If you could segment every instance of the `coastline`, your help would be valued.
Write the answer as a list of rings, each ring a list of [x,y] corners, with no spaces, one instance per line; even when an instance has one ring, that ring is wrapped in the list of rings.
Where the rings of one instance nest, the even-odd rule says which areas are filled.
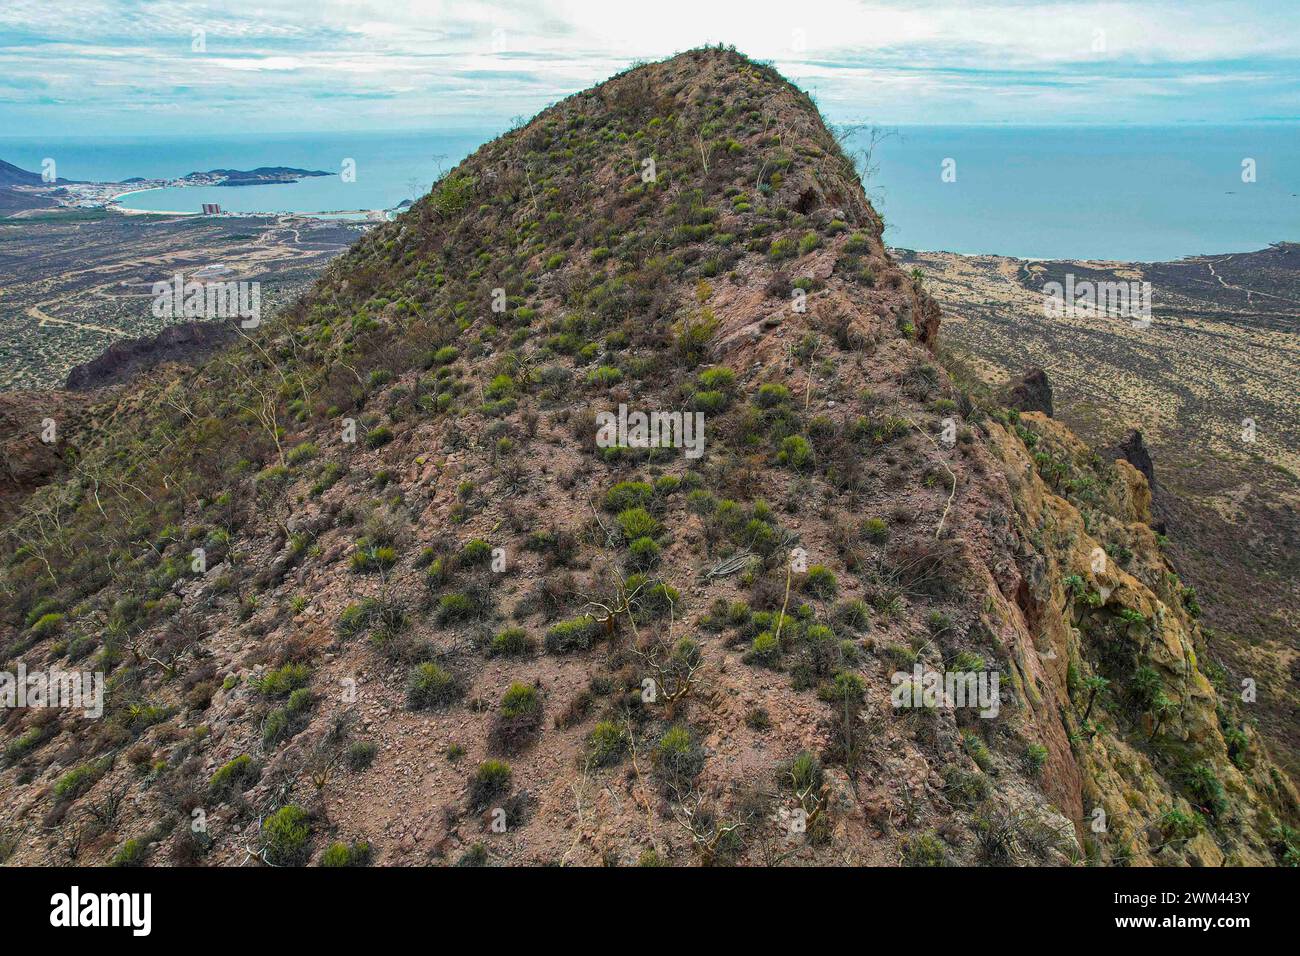
[[[1107,259],[1072,257],[1036,257],[990,252],[966,252],[944,249],[921,249],[884,243],[891,254],[912,257],[919,255],[951,256],[966,260],[995,259],[1027,263],[1055,264],[1066,263],[1092,266],[1098,268],[1112,268],[1128,266],[1148,266],[1188,262],[1213,258],[1254,255],[1284,246],[1300,246],[1300,237],[1293,239],[1280,239],[1267,242],[1258,248],[1245,250],[1235,249],[1230,251],[1190,253],[1181,256],[1151,260],[1129,259]]]
[[[296,211],[277,210],[251,211],[224,210],[217,215],[229,218],[273,217],[305,218],[332,221],[343,219],[354,221],[383,221],[396,210],[378,209],[356,209],[354,210]],[[103,207],[127,215],[157,215],[204,216],[202,212],[174,210],[141,209],[122,204],[124,200],[134,196],[169,188],[192,188],[195,184],[173,182],[114,194],[106,201]]]
[[[15,222],[57,214],[96,212],[115,214],[127,218],[158,217],[175,217],[189,219],[271,219],[278,222],[309,221],[324,223],[346,222],[372,225],[393,220],[403,209],[386,210],[378,209],[336,210],[319,212],[279,211],[224,211],[220,214],[210,215],[190,210],[140,209],[121,205],[113,198],[100,203],[91,204],[75,203],[63,203],[49,208],[21,210],[0,217],[0,222],[11,221]]]

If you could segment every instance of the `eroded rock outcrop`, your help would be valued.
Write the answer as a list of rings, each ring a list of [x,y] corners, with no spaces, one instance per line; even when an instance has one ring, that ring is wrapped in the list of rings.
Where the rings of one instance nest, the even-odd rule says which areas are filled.
[[[95,359],[70,369],[64,388],[75,391],[84,391],[123,383],[138,374],[165,362],[192,364],[200,361],[216,350],[233,342],[238,335],[232,323],[202,321],[170,325],[153,335],[116,341]]]
[[[1023,412],[1040,412],[1051,418],[1053,414],[1053,393],[1047,374],[1042,368],[1029,370],[1020,380],[1012,382],[1006,390],[1005,403],[1010,407]]]

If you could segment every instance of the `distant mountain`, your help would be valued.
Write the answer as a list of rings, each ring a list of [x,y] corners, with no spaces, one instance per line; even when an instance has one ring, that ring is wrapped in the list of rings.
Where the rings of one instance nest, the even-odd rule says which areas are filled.
[[[16,185],[29,185],[38,186],[43,184],[40,174],[27,171],[4,161],[0,160],[0,187],[10,187]]]
[[[0,160],[0,217],[27,209],[53,207],[56,203],[44,197],[13,191],[12,186],[37,186],[50,185],[43,181],[39,173],[30,172],[12,164]],[[61,179],[57,181],[63,183],[68,181]]]
[[[0,159],[0,187],[6,188],[14,186],[36,186],[51,185],[43,180],[40,173],[30,172]],[[55,181],[60,184],[69,183],[67,179],[60,178]]]
[[[0,160],[0,216],[6,216],[27,209],[52,207],[57,204],[45,197],[14,191],[11,186],[38,186],[45,185],[39,173],[34,173]]]

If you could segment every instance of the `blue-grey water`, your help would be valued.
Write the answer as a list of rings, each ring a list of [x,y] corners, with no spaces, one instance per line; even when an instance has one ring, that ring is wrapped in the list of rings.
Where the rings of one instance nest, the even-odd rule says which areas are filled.
[[[1113,127],[900,127],[878,145],[868,190],[887,223],[886,240],[892,245],[916,249],[1012,255],[1030,258],[1087,258],[1154,261],[1190,255],[1250,251],[1278,241],[1300,241],[1300,126],[1279,124],[1245,126]],[[43,140],[0,138],[0,159],[38,171],[45,156],[55,158],[60,176],[76,180],[119,181],[128,177],[178,177],[193,171],[275,165],[326,170],[333,175],[274,186],[161,189],[131,195],[123,204],[141,210],[197,212],[202,202],[218,202],[227,210],[245,212],[318,212],[391,208],[426,191],[436,177],[502,130],[473,133],[343,133],[162,139]],[[356,180],[348,183],[339,174],[348,159],[355,161]],[[1253,160],[1255,182],[1243,182],[1243,160]]]
[[[1193,255],[1252,251],[1279,241],[1300,241],[1300,126],[1272,124],[1249,126],[1118,127],[904,127],[877,146],[878,172],[867,188],[887,224],[886,239],[891,245],[922,250],[1001,254],[1029,258],[1079,258],[1158,261]],[[1254,160],[1255,182],[1243,182],[1243,161]],[[942,175],[945,159],[954,160],[955,181],[945,182]]]

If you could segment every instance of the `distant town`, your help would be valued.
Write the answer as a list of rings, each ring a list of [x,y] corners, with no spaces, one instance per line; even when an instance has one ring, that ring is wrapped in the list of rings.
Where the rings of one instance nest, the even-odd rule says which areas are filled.
[[[53,161],[47,161],[39,173],[25,170],[0,160],[0,214],[22,215],[30,210],[72,209],[89,210],[115,210],[129,215],[148,213],[122,205],[125,197],[145,191],[164,188],[208,187],[237,187],[296,183],[304,179],[335,175],[329,172],[278,166],[247,170],[219,169],[191,172],[178,178],[157,178],[135,177],[116,182],[78,182],[59,177]],[[193,214],[243,217],[268,214],[227,210],[219,203],[197,203]],[[347,214],[381,221],[388,217],[389,210],[339,210],[331,214]]]

